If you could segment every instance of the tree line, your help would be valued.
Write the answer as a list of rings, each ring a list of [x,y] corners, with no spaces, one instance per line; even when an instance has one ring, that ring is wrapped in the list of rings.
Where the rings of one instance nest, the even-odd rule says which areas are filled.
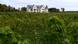
[[[26,11],[27,8],[26,7],[22,7],[19,9],[14,8],[16,7],[11,7],[10,5],[8,6],[4,4],[0,4],[0,12],[7,12],[18,11]],[[60,12],[60,9],[54,8],[49,8],[48,11],[51,12]],[[63,13],[64,12],[64,8],[62,8]]]
[[[16,9],[14,7],[8,6],[4,4],[0,4],[0,12],[4,12],[11,11],[16,11]]]

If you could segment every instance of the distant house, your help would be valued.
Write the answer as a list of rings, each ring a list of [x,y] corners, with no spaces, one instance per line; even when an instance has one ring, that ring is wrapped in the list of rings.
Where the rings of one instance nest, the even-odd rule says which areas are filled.
[[[43,5],[27,5],[27,12],[38,12],[42,13],[43,12],[48,13],[48,6],[46,5],[47,6]]]

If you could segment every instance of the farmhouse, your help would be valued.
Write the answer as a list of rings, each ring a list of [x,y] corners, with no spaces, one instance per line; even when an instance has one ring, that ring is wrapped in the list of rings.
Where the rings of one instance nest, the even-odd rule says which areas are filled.
[[[48,13],[48,6],[46,5],[27,5],[27,12],[38,12],[42,13],[43,12]]]

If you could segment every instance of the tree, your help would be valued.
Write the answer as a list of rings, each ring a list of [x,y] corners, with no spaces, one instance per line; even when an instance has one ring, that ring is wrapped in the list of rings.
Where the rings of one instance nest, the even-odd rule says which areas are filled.
[[[49,10],[48,8],[49,12],[59,12],[59,9],[55,8],[49,8]]]
[[[21,10],[22,11],[26,11],[26,7],[22,7]]]
[[[4,4],[0,4],[0,11],[6,11],[7,10],[7,6]]]
[[[62,12],[66,11],[65,10],[65,8],[61,8]]]
[[[16,11],[16,9],[14,7],[8,6],[7,5],[8,11]]]
[[[12,11],[16,11],[16,9],[15,8],[10,6],[11,5],[8,6],[4,4],[0,4],[0,10],[1,12],[5,12],[10,11],[8,12]]]

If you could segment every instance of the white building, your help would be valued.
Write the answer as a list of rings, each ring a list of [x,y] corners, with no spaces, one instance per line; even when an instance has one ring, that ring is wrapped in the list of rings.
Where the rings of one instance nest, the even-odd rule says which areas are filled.
[[[42,13],[43,12],[48,13],[48,6],[46,5],[27,5],[27,12],[38,12]]]

